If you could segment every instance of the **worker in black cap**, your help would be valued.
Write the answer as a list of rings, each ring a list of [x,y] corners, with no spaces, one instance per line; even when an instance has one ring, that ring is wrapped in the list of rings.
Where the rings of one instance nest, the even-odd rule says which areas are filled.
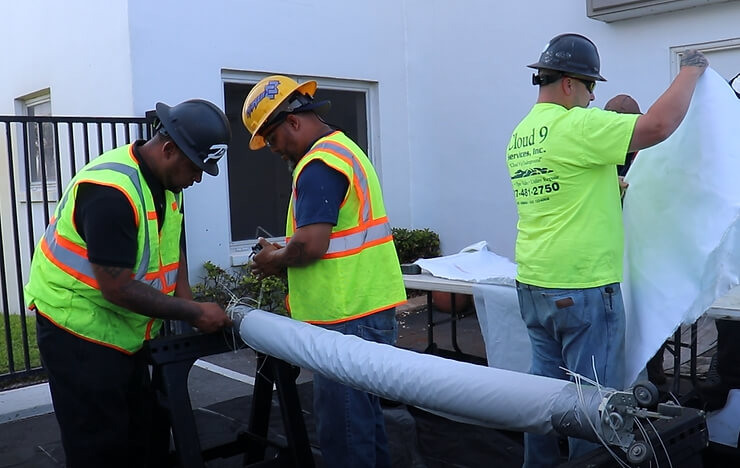
[[[195,99],[171,107],[159,102],[156,107],[157,120],[154,137],[108,151],[87,164],[69,183],[35,251],[25,292],[27,306],[36,313],[38,347],[48,376],[52,399],[62,438],[67,467],[165,467],[170,435],[163,420],[157,418],[158,410],[142,348],[145,341],[158,335],[164,319],[184,321],[207,333],[232,324],[219,304],[193,302],[184,255],[181,249],[182,209],[182,190],[201,181],[202,173],[218,174],[217,161],[224,156],[231,136],[229,124],[223,112],[211,102]]]

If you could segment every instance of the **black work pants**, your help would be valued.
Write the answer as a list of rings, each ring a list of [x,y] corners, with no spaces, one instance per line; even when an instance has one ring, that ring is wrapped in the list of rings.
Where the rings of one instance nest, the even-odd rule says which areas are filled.
[[[60,427],[67,468],[108,467],[165,467],[169,447],[169,425],[151,387],[148,367],[142,352],[130,355],[82,339],[58,327],[37,313],[37,336],[42,362],[47,371],[54,409]]]

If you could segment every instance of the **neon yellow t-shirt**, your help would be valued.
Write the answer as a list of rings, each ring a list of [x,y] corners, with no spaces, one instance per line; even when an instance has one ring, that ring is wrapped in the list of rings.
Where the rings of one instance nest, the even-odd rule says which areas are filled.
[[[622,281],[623,233],[621,207],[616,165],[623,164],[638,115],[609,112],[596,108],[589,109],[576,107],[569,110],[554,103],[538,103],[515,129],[507,150],[507,160],[519,216],[516,246],[517,278],[522,283],[551,288],[589,288]]]

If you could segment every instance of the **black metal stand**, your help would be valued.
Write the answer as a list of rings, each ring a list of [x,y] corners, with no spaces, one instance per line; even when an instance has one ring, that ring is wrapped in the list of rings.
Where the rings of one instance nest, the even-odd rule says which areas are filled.
[[[295,368],[283,361],[264,355],[258,355],[258,374],[255,379],[250,418],[247,432],[237,434],[234,441],[202,451],[187,387],[188,374],[194,362],[200,357],[230,351],[222,332],[218,333],[168,336],[149,341],[146,346],[149,361],[153,366],[152,380],[162,406],[168,416],[175,447],[174,457],[177,466],[184,468],[202,468],[206,460],[229,457],[245,452],[245,466],[262,467],[313,467],[314,463],[295,383],[297,375]],[[277,391],[288,446],[279,445],[268,440],[267,436],[272,398],[273,384]],[[267,446],[275,447],[279,454],[271,460],[264,460]]]
[[[697,383],[697,350],[698,346],[697,341],[697,323],[695,322],[690,327],[690,342],[685,344],[682,340],[682,326],[679,326],[674,334],[673,339],[666,341],[666,347],[673,357],[673,379],[671,391],[682,403],[688,400],[692,395],[693,390],[685,395],[680,395],[680,386],[681,348],[688,348],[690,352],[690,376],[693,389]]]
[[[424,352],[448,358],[464,361],[481,365],[487,365],[487,359],[482,357],[466,353],[462,351],[458,344],[457,337],[457,321],[467,316],[458,311],[456,306],[455,293],[451,293],[451,310],[450,317],[439,321],[434,322],[432,294],[431,290],[427,292],[427,311],[428,315],[427,322],[428,345]],[[434,341],[434,327],[449,322],[450,324],[452,350],[440,348]]]

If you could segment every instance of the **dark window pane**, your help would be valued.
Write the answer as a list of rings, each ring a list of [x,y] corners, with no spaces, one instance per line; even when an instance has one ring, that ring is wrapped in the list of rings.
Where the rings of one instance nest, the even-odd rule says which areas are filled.
[[[250,135],[241,121],[241,110],[246,96],[254,85],[239,83],[225,83],[225,111],[230,122],[232,130],[232,139],[227,160],[230,204],[231,234],[232,241],[242,241],[266,235],[263,231],[257,232],[259,227],[276,237],[285,235],[285,226],[288,202],[290,197],[292,179],[285,162],[266,148],[256,151],[250,150],[248,146]],[[368,147],[366,97],[365,92],[323,89],[319,89],[315,97],[320,100],[327,99],[332,102],[332,108],[326,118],[327,122],[340,128],[366,152]]]
[[[55,137],[53,124],[50,122],[41,123],[33,122],[28,124],[29,139],[30,177],[31,182],[36,183],[42,182],[42,160],[45,168],[47,182],[54,182],[56,178],[56,171],[54,141]],[[27,115],[32,116],[50,116],[50,102],[46,101],[39,104],[31,105],[27,106]]]

